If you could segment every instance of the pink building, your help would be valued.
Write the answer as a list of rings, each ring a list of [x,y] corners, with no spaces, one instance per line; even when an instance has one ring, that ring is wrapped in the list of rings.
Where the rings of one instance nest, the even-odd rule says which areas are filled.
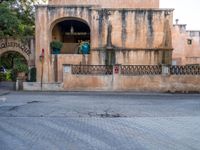
[[[173,49],[173,54],[172,59],[173,57],[172,63],[173,65],[177,65],[200,64],[200,31],[190,31],[186,30],[186,25],[184,24],[178,24],[178,20],[177,23],[173,26],[172,35],[172,40],[174,51]]]

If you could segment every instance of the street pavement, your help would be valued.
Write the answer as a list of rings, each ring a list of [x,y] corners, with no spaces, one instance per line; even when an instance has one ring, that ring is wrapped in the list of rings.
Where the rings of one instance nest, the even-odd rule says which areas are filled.
[[[7,90],[0,89],[0,96],[8,94],[8,93],[11,91]]]
[[[4,95],[0,95],[0,150],[196,150],[200,149],[200,95],[196,94],[173,94],[114,92],[11,92]]]

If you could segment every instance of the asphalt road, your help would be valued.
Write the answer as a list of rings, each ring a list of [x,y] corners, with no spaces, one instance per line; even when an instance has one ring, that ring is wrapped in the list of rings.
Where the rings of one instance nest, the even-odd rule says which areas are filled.
[[[11,92],[10,94],[0,96],[0,150],[135,150],[133,149],[141,150],[166,150],[190,150],[200,149],[200,95],[194,94],[169,94],[147,93],[132,93],[78,92],[54,92],[50,93],[46,92]]]

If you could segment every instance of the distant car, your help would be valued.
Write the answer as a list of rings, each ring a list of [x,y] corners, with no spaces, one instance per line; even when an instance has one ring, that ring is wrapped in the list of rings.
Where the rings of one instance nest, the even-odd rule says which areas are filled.
[[[6,69],[2,66],[0,68],[0,73],[6,73]]]

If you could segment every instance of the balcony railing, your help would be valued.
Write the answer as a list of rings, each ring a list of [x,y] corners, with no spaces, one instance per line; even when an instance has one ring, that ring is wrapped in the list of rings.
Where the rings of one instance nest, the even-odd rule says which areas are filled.
[[[162,73],[162,66],[160,65],[120,65],[119,67],[118,65],[119,71],[118,73],[122,75],[130,75],[134,76],[141,75],[161,75]],[[72,74],[83,75],[112,75],[113,73],[113,66],[99,65],[72,65]],[[200,65],[188,65],[184,66],[165,66],[165,69],[168,68],[167,74],[172,75],[200,75]]]
[[[72,65],[72,74],[83,75],[112,75],[113,73],[113,66],[99,65]]]
[[[162,67],[158,65],[125,65],[121,66],[121,74],[124,75],[158,75],[162,74]]]

